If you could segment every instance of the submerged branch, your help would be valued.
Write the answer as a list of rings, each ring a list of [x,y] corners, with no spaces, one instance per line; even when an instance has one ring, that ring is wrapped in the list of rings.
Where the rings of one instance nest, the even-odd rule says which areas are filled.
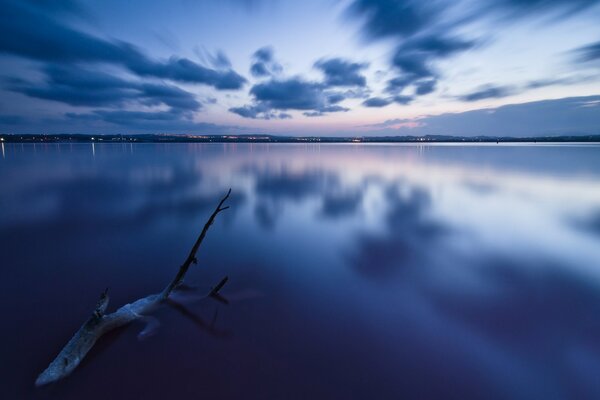
[[[35,382],[36,386],[42,386],[59,380],[69,375],[80,363],[99,338],[107,332],[141,318],[146,314],[152,311],[166,299],[178,285],[182,284],[184,277],[192,263],[197,263],[196,254],[209,228],[213,223],[216,215],[230,207],[223,207],[224,202],[229,198],[231,191],[230,188],[209,218],[186,259],[179,269],[173,281],[159,294],[153,294],[137,300],[121,307],[111,314],[105,314],[109,302],[108,289],[103,292],[90,318],[84,323],[50,364],[38,377]],[[210,291],[209,296],[219,297],[219,291],[227,281],[227,276]]]
[[[197,263],[196,253],[197,253],[199,247],[204,239],[209,228],[213,223],[216,216],[221,212],[229,208],[229,206],[223,207],[222,206],[229,197],[231,192],[231,188],[226,195],[217,206],[209,218],[186,259],[180,268],[172,282],[167,286],[161,295],[163,299],[168,297],[171,292],[177,285],[181,284],[186,273],[192,263]]]

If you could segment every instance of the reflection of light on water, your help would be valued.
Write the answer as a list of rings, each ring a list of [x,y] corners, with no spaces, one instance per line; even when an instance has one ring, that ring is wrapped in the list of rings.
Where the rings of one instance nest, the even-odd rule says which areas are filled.
[[[2,157],[5,158],[5,152],[4,143],[1,144],[2,150]]]
[[[92,144],[92,152],[94,158],[95,156],[95,146],[93,142]],[[93,138],[92,139],[93,141]]]
[[[391,374],[384,382],[395,382],[400,358],[410,374],[412,363],[441,377],[447,377],[449,362],[476,388],[484,387],[494,394],[500,386],[532,391],[504,398],[546,398],[547,377],[566,377],[569,386],[583,375],[565,357],[573,345],[589,358],[586,365],[592,383],[600,364],[597,317],[598,279],[579,279],[583,276],[599,277],[600,254],[594,245],[599,235],[570,225],[567,217],[574,212],[590,223],[586,213],[600,204],[599,152],[563,147],[553,153],[532,148],[511,153],[508,148],[495,153],[468,146],[263,145],[257,144],[231,146],[218,144],[137,145],[132,157],[123,146],[103,143],[103,157],[89,157],[84,144],[73,146],[74,155],[54,147],[34,158],[31,145],[25,145],[25,152],[13,151],[0,169],[4,190],[0,190],[0,228],[4,225],[8,244],[15,234],[24,240],[33,232],[48,233],[49,240],[40,241],[50,258],[59,261],[65,244],[77,240],[62,276],[70,280],[71,270],[100,240],[107,249],[126,243],[134,255],[145,253],[154,241],[171,236],[172,244],[197,234],[197,223],[203,221],[225,189],[233,186],[232,207],[211,231],[206,264],[223,262],[242,285],[278,295],[276,300],[239,310],[234,304],[229,311],[249,313],[248,319],[231,318],[232,326],[244,333],[249,319],[266,332],[283,331],[284,335],[257,335],[275,346],[260,346],[266,358],[289,346],[291,326],[307,329],[313,346],[331,359],[344,359],[340,383],[349,370],[361,371],[365,353],[353,352],[364,338],[376,337],[381,346],[368,349],[371,375]],[[112,255],[98,250],[97,268],[105,264],[122,274]],[[163,257],[151,257],[150,278],[165,266]],[[331,346],[350,321],[356,322],[341,346]],[[49,296],[68,292],[58,274]],[[15,301],[31,308],[19,310],[19,316],[37,312],[30,301]],[[291,359],[290,368],[310,363],[311,350],[305,359]],[[66,282],[93,285],[93,271],[84,278]],[[294,309],[293,318],[277,318],[279,310],[288,311],[288,303]],[[552,379],[558,383],[547,392],[560,393],[562,379]],[[261,274],[247,274],[248,266],[256,266]],[[18,285],[10,285],[11,295],[19,296]],[[481,380],[483,375],[493,377],[497,385]],[[20,259],[25,252],[2,252]],[[32,281],[36,294],[45,283]],[[15,360],[22,358],[22,351],[14,351]],[[131,270],[133,283],[139,271]]]

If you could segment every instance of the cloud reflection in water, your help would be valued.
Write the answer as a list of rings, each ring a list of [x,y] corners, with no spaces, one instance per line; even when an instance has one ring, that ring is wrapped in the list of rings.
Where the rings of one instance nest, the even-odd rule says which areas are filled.
[[[294,390],[300,395],[377,394],[383,397],[504,398],[592,398],[600,394],[594,372],[600,368],[600,256],[596,216],[600,199],[600,147],[504,146],[376,146],[138,145],[133,153],[117,145],[97,145],[93,156],[85,146],[37,148],[8,145],[1,169],[0,244],[5,263],[15,266],[5,272],[10,297],[21,300],[19,306],[1,309],[17,327],[18,315],[49,318],[18,289],[25,285],[43,302],[69,304],[71,295],[83,297],[96,289],[98,279],[116,281],[117,293],[134,293],[150,286],[159,288],[168,272],[164,264],[178,261],[210,207],[227,188],[233,187],[232,209],[216,225],[200,258],[207,267],[196,272],[204,279],[230,274],[233,289],[258,291],[265,296],[238,309],[234,303],[222,316],[222,330],[235,332],[225,344],[188,338],[179,345],[162,341],[163,348],[181,347],[180,359],[172,364],[180,386],[188,371],[212,376],[205,393],[219,393],[226,379],[245,376],[231,395],[250,393],[281,397]],[[15,359],[24,346],[42,346],[18,329],[3,333],[3,342],[14,344],[7,359]],[[27,253],[26,241],[32,239],[47,268],[39,270],[36,255]],[[201,346],[213,370],[198,362],[189,346]],[[56,284],[51,290],[33,277],[43,273]],[[239,364],[238,377],[230,377],[225,359]],[[171,321],[179,335],[188,335],[186,325]],[[87,393],[84,378],[70,393]],[[99,246],[112,251],[88,254]],[[160,350],[145,349],[149,358]],[[140,370],[140,381],[149,375]],[[307,390],[304,381],[314,382]]]

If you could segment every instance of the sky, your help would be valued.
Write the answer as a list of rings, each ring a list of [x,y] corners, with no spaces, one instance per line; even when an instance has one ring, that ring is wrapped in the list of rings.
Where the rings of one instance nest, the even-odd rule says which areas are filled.
[[[446,134],[464,136],[523,136],[600,134],[600,0],[245,0],[0,0],[0,133],[124,133],[249,134],[355,136]]]

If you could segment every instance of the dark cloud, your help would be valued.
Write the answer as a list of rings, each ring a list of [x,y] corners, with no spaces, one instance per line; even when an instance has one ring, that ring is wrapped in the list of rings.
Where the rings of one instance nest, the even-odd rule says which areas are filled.
[[[389,80],[386,91],[398,94],[409,86],[414,85],[414,94],[418,96],[429,94],[435,90],[439,74],[435,69],[433,64],[438,61],[469,49],[475,46],[475,42],[448,36],[442,33],[433,33],[423,37],[415,38],[405,41],[396,47],[391,63],[400,73],[400,75]]]
[[[254,58],[258,61],[266,62],[270,62],[273,60],[274,54],[274,50],[273,48],[269,46],[265,46],[255,51],[253,55]]]
[[[391,99],[377,97],[373,97],[373,98],[366,99],[362,104],[367,107],[377,108],[384,107],[392,103]]]
[[[254,97],[254,104],[241,107],[235,107],[228,110],[243,117],[250,118],[271,119],[277,110],[281,111],[294,110],[305,111],[303,115],[312,117],[321,116],[327,113],[348,111],[349,109],[339,105],[341,93],[327,91],[327,86],[321,83],[306,81],[298,77],[280,80],[274,79],[254,85],[249,92]]]
[[[258,78],[274,76],[282,72],[282,67],[279,63],[275,61],[274,56],[274,49],[268,45],[257,50],[252,56],[253,61],[250,68],[250,71],[253,76]]]
[[[336,104],[344,100],[346,97],[344,94],[340,93],[333,93],[328,95],[327,94],[327,99],[330,104]]]
[[[434,69],[434,64],[438,61],[474,47],[474,42],[451,34],[451,30],[458,24],[454,21],[446,21],[444,16],[452,14],[446,12],[450,2],[426,2],[411,0],[353,0],[347,9],[347,15],[362,22],[362,34],[365,39],[370,40],[391,39],[395,41],[395,49],[391,58],[390,63],[397,75],[389,80],[385,91],[393,95],[403,95],[401,91],[415,84],[414,92],[415,96],[425,95],[435,90],[436,82],[439,78],[439,73]]]
[[[349,111],[349,108],[344,107],[337,105],[331,105],[329,106],[323,107],[323,108],[317,111],[304,112],[303,115],[307,116],[308,117],[317,117],[325,115],[325,113],[338,112],[345,112]]]
[[[434,91],[437,83],[437,81],[433,79],[430,80],[422,81],[416,83],[415,91],[416,95],[425,95],[430,93]]]
[[[405,105],[410,104],[414,99],[414,97],[405,95],[397,95],[392,98],[394,102],[398,104]]]
[[[6,89],[32,97],[71,105],[97,108],[86,113],[69,113],[64,115],[69,124],[62,132],[73,132],[71,123],[79,129],[97,131],[104,127],[116,124],[127,127],[132,131],[146,132],[156,130],[174,132],[188,129],[192,132],[204,132],[212,127],[217,133],[227,129],[216,125],[193,122],[193,113],[201,109],[202,105],[194,94],[161,80],[207,85],[219,90],[239,90],[247,80],[232,70],[230,61],[222,51],[204,54],[213,69],[187,59],[175,56],[162,60],[151,58],[133,44],[113,39],[102,38],[72,27],[63,17],[67,14],[79,16],[86,15],[74,1],[56,2],[5,0],[0,6],[0,23],[3,33],[0,37],[0,53],[16,56],[35,61],[42,75],[42,79],[5,78],[3,82]],[[41,126],[45,132],[56,131],[54,125],[66,120],[54,117],[45,124],[32,118],[28,122],[27,132]],[[148,107],[156,107],[156,111],[149,111]],[[83,125],[84,121],[88,122],[94,126]]]
[[[268,105],[270,108],[288,110],[286,109],[309,110],[319,110],[325,107],[327,103],[327,99],[323,93],[323,87],[320,83],[308,82],[298,78],[291,78],[286,80],[273,80],[253,86],[250,92],[258,101]]]
[[[289,114],[285,113],[279,113],[274,111],[264,104],[260,103],[256,105],[249,105],[241,107],[234,107],[229,109],[229,111],[245,118],[254,119],[263,119],[267,120],[274,119],[289,119],[293,117]]]
[[[270,73],[266,67],[264,63],[258,62],[256,62],[251,65],[250,70],[251,74],[255,77],[265,77],[270,76]]]
[[[359,19],[362,23],[363,27],[362,31],[366,38],[370,39],[397,38],[397,37],[406,38],[418,33],[433,23],[441,11],[436,6],[440,2],[425,2],[413,0],[353,0],[345,12],[353,18]]]
[[[357,86],[362,87],[366,86],[366,78],[361,73],[362,70],[366,69],[368,65],[363,63],[356,63],[340,58],[331,58],[317,61],[313,66],[324,73],[325,77],[324,83],[328,86]]]
[[[122,66],[140,76],[154,77],[192,83],[205,84],[220,89],[240,89],[247,80],[232,70],[216,70],[205,67],[184,58],[173,57],[165,61],[153,60],[132,44],[121,41],[103,39],[69,27],[45,11],[44,1],[35,3],[7,0],[2,3],[0,22],[4,33],[0,37],[0,52],[11,54],[29,59],[47,62],[74,63],[108,63]]]
[[[378,108],[384,107],[392,103],[398,103],[396,104],[406,105],[411,103],[414,99],[414,97],[405,95],[395,95],[397,96],[386,97],[388,98],[377,97],[373,97],[366,100],[362,103],[365,107]]]
[[[175,86],[162,83],[149,83],[128,81],[109,74],[93,70],[70,66],[61,66],[50,64],[42,68],[47,80],[43,84],[36,82],[29,82],[21,80],[12,80],[8,87],[12,90],[33,97],[61,102],[75,106],[100,106],[117,107],[127,103],[133,103],[147,106],[164,105],[168,106],[173,113],[195,111],[201,108],[201,104],[196,100],[194,95]]]
[[[403,74],[402,76],[398,76],[388,80],[387,85],[385,91],[389,93],[397,93],[401,92],[415,81],[422,78],[421,76],[415,76],[408,74]]]
[[[509,96],[515,94],[515,89],[511,86],[499,86],[487,85],[481,87],[474,91],[457,97],[462,101],[471,102],[492,98],[501,98]]]
[[[317,109],[323,107],[325,102],[321,85],[317,83],[307,82],[299,78],[293,78],[285,80],[272,80],[268,82],[258,84],[253,86],[250,92],[257,100],[271,108],[282,110],[287,110],[291,109],[298,110],[308,110]]]
[[[577,55],[578,60],[585,62],[594,61],[600,59],[600,41],[599,41],[580,48],[575,51]]]
[[[392,65],[399,69],[403,73],[404,78],[410,83],[418,79],[429,78],[435,78],[436,74],[431,65],[434,61],[451,56],[457,53],[470,49],[475,45],[475,41],[470,41],[448,36],[441,32],[436,33],[431,33],[424,37],[410,39],[404,42],[396,48],[392,60]]]
[[[240,89],[247,80],[232,70],[214,70],[200,65],[188,59],[173,57],[165,61],[155,61],[142,57],[132,57],[132,59],[125,63],[125,66],[140,76],[154,77],[182,82],[206,84],[220,90],[233,90]]]

